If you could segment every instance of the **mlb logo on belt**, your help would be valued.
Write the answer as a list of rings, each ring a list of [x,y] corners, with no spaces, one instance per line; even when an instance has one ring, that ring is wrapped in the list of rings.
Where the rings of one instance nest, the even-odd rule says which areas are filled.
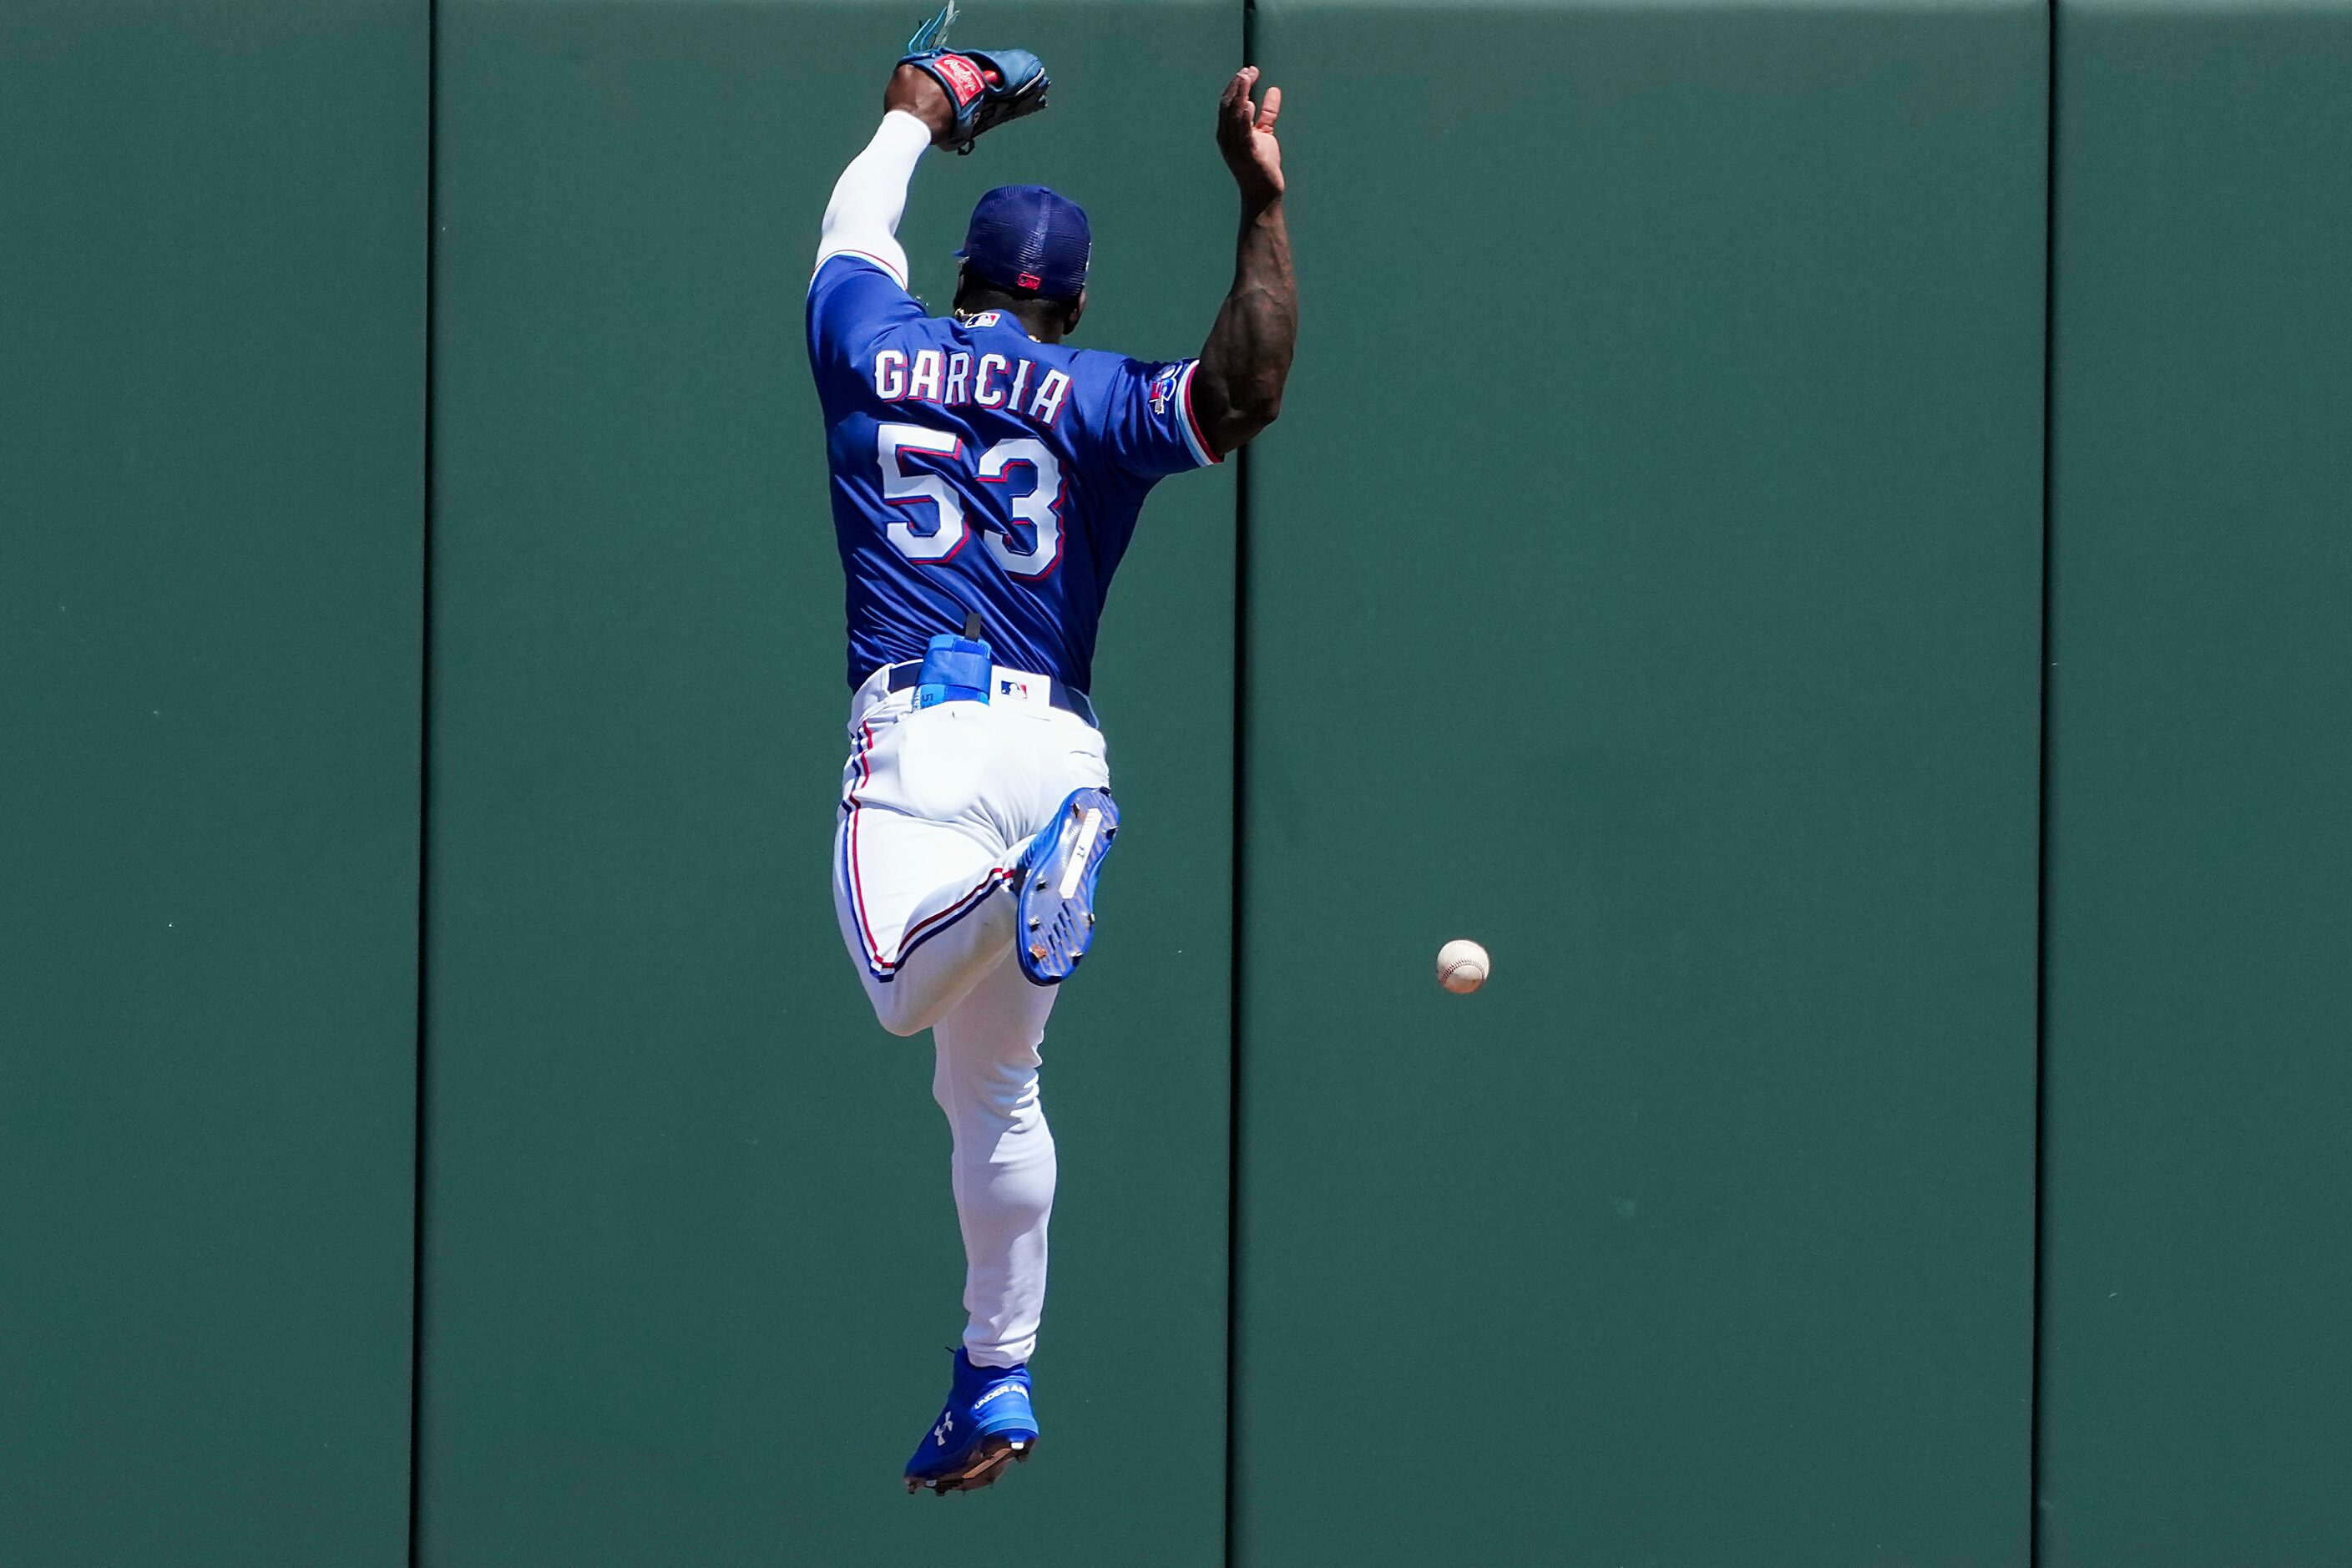
[[[1040,710],[1050,708],[1052,689],[1050,678],[1039,673],[1014,669],[1001,665],[992,668],[993,684],[993,700]]]
[[[982,94],[986,84],[978,67],[962,56],[950,54],[940,57],[933,63],[940,75],[945,79],[955,95],[959,108],[968,105]]]

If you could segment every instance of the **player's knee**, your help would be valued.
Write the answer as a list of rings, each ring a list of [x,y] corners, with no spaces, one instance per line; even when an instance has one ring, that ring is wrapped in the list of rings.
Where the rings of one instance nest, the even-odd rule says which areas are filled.
[[[918,1005],[920,998],[900,987],[882,986],[874,991],[873,1003],[877,1019],[886,1031],[898,1037],[910,1037],[931,1026],[937,1021]]]

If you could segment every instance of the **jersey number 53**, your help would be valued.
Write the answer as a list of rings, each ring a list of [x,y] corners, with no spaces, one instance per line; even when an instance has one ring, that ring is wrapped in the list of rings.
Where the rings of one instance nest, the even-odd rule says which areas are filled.
[[[908,459],[961,464],[965,447],[958,435],[908,424],[884,423],[877,427],[877,457],[885,499],[894,507],[908,510],[885,525],[889,542],[912,562],[935,564],[954,558],[966,543],[969,531],[963,504],[950,478],[936,467],[908,469]],[[1008,496],[1007,509],[1016,521],[1010,530],[988,519],[979,524],[984,547],[1003,570],[1017,580],[1037,581],[1050,574],[1058,563],[1064,535],[1059,513],[1063,480],[1057,459],[1043,442],[1025,437],[999,441],[982,453],[975,467],[977,479],[992,484],[1017,484],[1016,470],[1026,469],[1027,491]]]

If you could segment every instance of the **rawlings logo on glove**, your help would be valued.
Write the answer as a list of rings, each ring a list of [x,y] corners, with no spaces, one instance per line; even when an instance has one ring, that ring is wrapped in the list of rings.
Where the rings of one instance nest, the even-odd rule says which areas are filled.
[[[970,103],[985,90],[987,83],[979,68],[962,55],[944,54],[934,58],[932,73],[943,82],[959,110]]]

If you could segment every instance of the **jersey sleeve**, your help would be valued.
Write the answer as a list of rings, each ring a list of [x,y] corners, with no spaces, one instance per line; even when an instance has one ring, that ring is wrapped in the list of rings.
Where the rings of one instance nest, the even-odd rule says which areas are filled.
[[[877,339],[894,327],[924,318],[920,305],[879,261],[855,252],[839,250],[822,258],[811,281],[807,308],[807,331],[812,367],[819,374],[855,371]]]
[[[1113,370],[1105,406],[1102,437],[1111,459],[1129,471],[1150,479],[1220,461],[1206,441],[1192,410],[1192,386],[1199,362],[1150,363],[1122,359]]]

